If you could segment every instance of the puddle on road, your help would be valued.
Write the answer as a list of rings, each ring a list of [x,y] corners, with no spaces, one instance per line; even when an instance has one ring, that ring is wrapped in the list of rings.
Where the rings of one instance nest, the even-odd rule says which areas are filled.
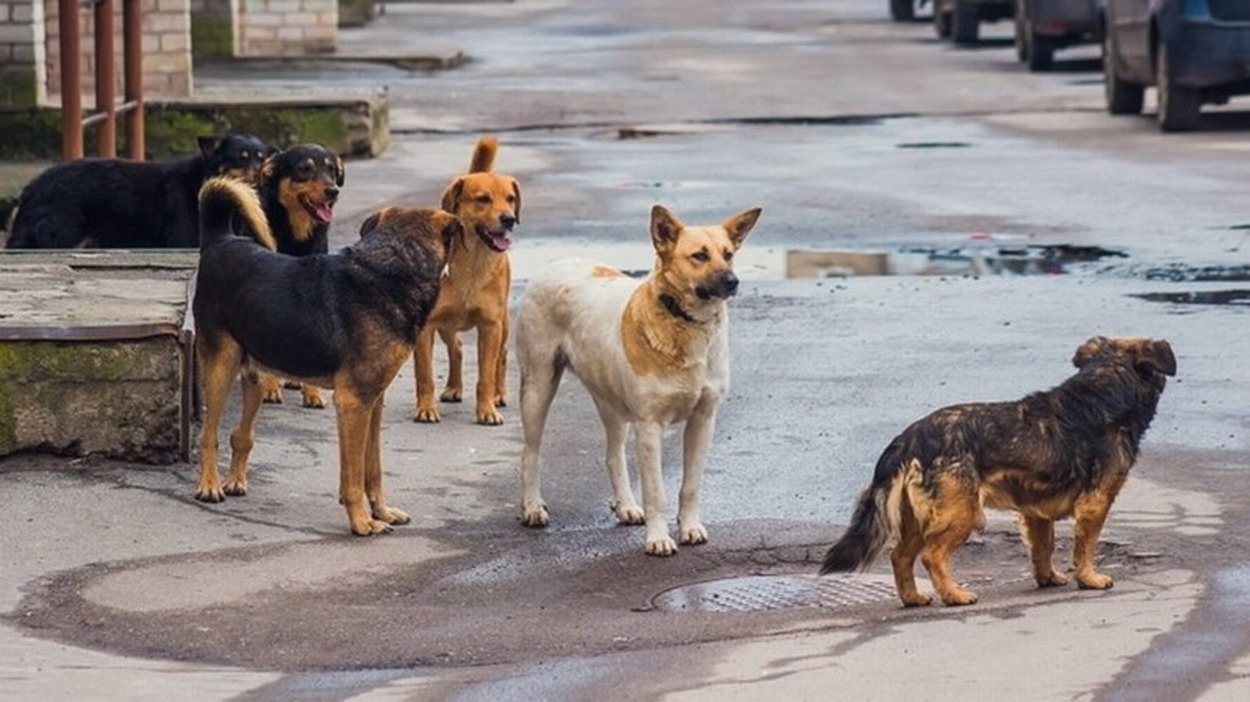
[[[896,148],[905,149],[938,149],[961,148],[968,148],[972,147],[972,143],[956,141],[928,141],[926,142],[907,142],[896,144]]]
[[[1250,290],[1244,289],[1235,289],[1233,290],[1195,291],[1144,293],[1131,295],[1134,297],[1148,301],[1177,304],[1204,305],[1238,305],[1245,306],[1250,305]]]
[[[758,612],[797,608],[839,608],[892,600],[895,596],[893,581],[891,577],[872,575],[830,576],[796,576],[747,576],[702,582],[670,589],[660,593],[652,599],[652,604],[657,610],[679,612]]]
[[[1069,273],[1074,265],[1097,262],[1107,258],[1125,258],[1127,253],[1098,247],[1061,245],[1026,245],[1028,246],[971,247],[948,249],[909,249],[898,251],[820,250],[789,250],[786,256],[786,278],[812,278],[863,275],[1051,275]]]
[[[1161,280],[1177,282],[1241,282],[1250,281],[1250,265],[1216,266],[1188,266],[1180,264],[1151,268],[1145,271],[1144,277],[1149,280]]]

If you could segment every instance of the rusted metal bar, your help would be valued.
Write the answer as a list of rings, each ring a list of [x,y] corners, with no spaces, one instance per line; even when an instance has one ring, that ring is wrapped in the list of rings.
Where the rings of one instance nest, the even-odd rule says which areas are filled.
[[[108,158],[116,157],[116,126],[115,105],[116,71],[114,39],[114,0],[95,0],[94,19],[96,109],[101,118],[98,133],[98,156]]]
[[[141,162],[145,157],[145,117],[141,42],[142,36],[142,0],[123,0],[123,39],[125,94],[126,105],[134,104],[127,118],[127,139],[130,158]]]
[[[65,160],[83,158],[81,54],[78,7],[76,0],[58,0],[60,37],[62,112],[62,155]]]
[[[83,127],[89,127],[103,121],[107,116],[103,113],[93,113],[82,120]],[[133,110],[137,107],[137,103],[133,102],[126,102],[117,106],[114,111],[115,115],[129,112]]]

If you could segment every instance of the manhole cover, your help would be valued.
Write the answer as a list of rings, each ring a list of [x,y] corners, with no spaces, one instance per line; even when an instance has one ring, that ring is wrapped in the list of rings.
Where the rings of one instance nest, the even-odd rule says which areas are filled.
[[[893,579],[885,576],[856,575],[852,576],[752,576],[710,581],[674,588],[663,592],[653,598],[653,604],[657,609],[667,611],[727,612],[754,612],[798,608],[837,608],[895,599]]]

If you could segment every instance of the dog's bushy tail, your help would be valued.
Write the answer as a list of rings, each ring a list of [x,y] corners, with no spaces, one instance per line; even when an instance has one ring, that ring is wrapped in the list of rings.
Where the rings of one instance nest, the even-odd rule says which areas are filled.
[[[199,194],[201,249],[214,244],[236,234],[235,225],[239,224],[262,246],[274,252],[277,247],[255,190],[241,180],[224,177],[215,177],[204,183]]]
[[[473,173],[490,172],[493,168],[494,162],[498,149],[498,139],[493,136],[486,136],[479,139],[474,151],[468,173]]]
[[[889,504],[897,482],[903,478],[908,463],[896,439],[883,453],[877,464],[872,484],[860,495],[849,527],[839,540],[827,551],[819,572],[823,575],[835,572],[843,572],[867,569],[880,554],[892,536],[898,532],[898,505]],[[895,499],[906,499],[905,495],[899,495]]]

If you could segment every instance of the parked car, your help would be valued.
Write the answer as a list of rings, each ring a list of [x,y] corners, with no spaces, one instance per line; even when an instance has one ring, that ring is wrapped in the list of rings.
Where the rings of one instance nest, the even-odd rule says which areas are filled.
[[[1108,111],[1114,115],[1141,113],[1145,86],[1156,86],[1158,94],[1158,124],[1163,131],[1181,131],[1197,128],[1202,103],[1225,104],[1231,96],[1250,93],[1250,0],[1107,0],[1104,46],[1104,78]]]
[[[933,0],[934,4],[933,17],[936,34],[941,38],[950,38],[958,45],[973,45],[979,41],[979,27],[981,22],[990,22],[1002,19],[1010,19],[1013,15],[1016,0]]]
[[[1056,50],[1077,44],[1101,42],[1104,0],[1016,0],[1015,19],[1015,45],[1019,59],[1027,64],[1031,71],[1045,71],[1051,68]]]

